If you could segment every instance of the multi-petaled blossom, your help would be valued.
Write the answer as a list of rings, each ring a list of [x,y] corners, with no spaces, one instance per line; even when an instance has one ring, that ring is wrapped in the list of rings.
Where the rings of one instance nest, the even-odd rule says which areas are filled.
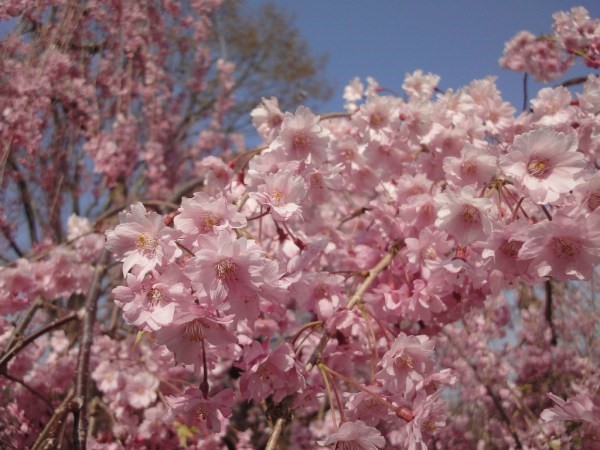
[[[349,422],[345,422],[339,427],[338,431],[330,435],[325,439],[317,442],[322,446],[328,446],[335,445],[334,449],[345,450],[376,450],[384,447],[386,443],[385,438],[381,435],[380,431],[375,428],[368,426],[360,420]]]
[[[252,123],[262,138],[268,143],[272,142],[279,131],[284,118],[284,115],[280,109],[278,99],[274,97],[262,98],[260,104],[250,112],[252,119]]]
[[[592,396],[588,394],[579,394],[574,396],[566,401],[552,393],[547,393],[548,397],[556,403],[556,406],[544,410],[541,414],[541,420],[548,421],[562,420],[587,422],[600,428],[600,398]]]
[[[265,184],[260,185],[257,192],[251,193],[250,197],[255,199],[263,205],[270,208],[271,213],[274,219],[278,221],[287,221],[292,217],[301,213],[301,208],[299,205],[305,197],[308,191],[307,186],[303,178],[286,171],[281,171],[265,176]]]
[[[453,246],[452,242],[448,238],[448,234],[441,230],[430,227],[425,227],[419,233],[418,238],[405,238],[406,249],[405,252],[408,262],[407,269],[412,272],[416,272],[421,271],[421,275],[426,278],[428,273],[425,263],[426,260],[436,260],[447,257]]]
[[[309,161],[317,165],[326,160],[326,154],[330,139],[328,132],[319,123],[320,117],[314,114],[307,107],[301,106],[297,109],[295,114],[285,113],[278,138],[272,144],[273,148],[282,148],[285,154],[290,160]]]
[[[221,231],[215,238],[204,241],[202,249],[197,252],[195,256],[186,262],[184,272],[191,281],[194,289],[206,292],[215,307],[220,308],[228,307],[232,301],[256,294],[260,294],[260,288],[264,281],[262,272],[269,261],[265,258],[261,249],[255,242],[244,237],[237,239],[225,231]]]
[[[193,198],[183,198],[182,201],[179,214],[174,218],[175,227],[184,233],[183,243],[196,242],[198,236],[204,234],[217,234],[219,231],[236,228],[240,228],[246,226],[246,219],[244,215],[238,212],[235,206],[227,201],[221,194],[213,198],[202,192],[196,192]]]
[[[245,371],[240,379],[240,390],[244,399],[252,399],[259,403],[271,395],[274,402],[278,403],[285,397],[301,391],[305,386],[304,369],[297,361],[292,347],[288,344],[281,345],[270,351],[268,340],[261,344],[254,340],[250,346],[246,347],[239,367]]]
[[[583,154],[577,151],[577,140],[575,136],[556,132],[549,129],[539,129],[517,136],[507,154],[500,160],[499,165],[502,171],[507,175],[513,178],[523,191],[532,201],[542,204],[550,203],[559,199],[560,195],[568,192],[578,185],[582,180],[582,173],[585,163]]]
[[[382,369],[376,374],[376,378],[382,381],[383,385],[388,391],[396,393],[400,395],[407,395],[414,392],[416,385],[429,375],[433,368],[433,361],[431,358],[434,348],[434,344],[427,335],[409,336],[401,332],[395,340],[390,348],[384,355],[381,361]]]
[[[163,344],[174,353],[176,361],[186,364],[200,364],[203,352],[206,351],[206,343],[218,347],[236,343],[237,339],[230,327],[232,316],[218,316],[215,311],[200,305],[193,304],[185,310],[179,311],[175,314],[172,324],[162,327],[155,332],[157,344]]]
[[[458,195],[450,191],[440,194],[435,197],[435,201],[438,208],[435,224],[438,228],[446,231],[463,244],[467,244],[479,240],[485,240],[491,229],[492,222],[488,215],[493,208],[493,204],[491,200],[487,198],[476,197],[474,190],[469,187],[464,187]]]
[[[356,125],[359,130],[371,139],[384,140],[390,137],[395,130],[399,123],[399,114],[398,99],[391,97],[385,97],[377,95],[373,95],[368,97],[364,105],[353,115],[352,120]]]
[[[197,427],[204,433],[217,433],[221,431],[221,420],[219,416],[226,418],[231,415],[234,401],[234,394],[231,388],[224,389],[217,393],[207,398],[198,388],[188,388],[184,393],[178,396],[167,396],[166,400],[171,409],[169,416],[172,420],[179,417],[183,420]]]
[[[153,211],[147,212],[143,204],[139,202],[131,206],[131,212],[121,212],[119,218],[121,223],[112,230],[106,230],[107,241],[106,245],[109,250],[113,252],[118,259],[123,262],[123,275],[127,274],[136,265],[139,269],[137,276],[141,278],[152,269],[166,265],[182,254],[181,250],[176,244],[175,239],[179,237],[180,233],[164,225],[162,217]]]
[[[448,157],[444,158],[443,166],[448,183],[457,188],[472,185],[480,188],[490,182],[496,174],[497,168],[497,158],[484,150],[471,145],[466,145],[461,151],[460,157]]]
[[[404,81],[402,85],[403,90],[407,93],[412,100],[427,100],[432,96],[440,80],[440,76],[432,73],[424,74],[422,70],[418,69],[411,74],[410,73],[406,73]]]
[[[159,385],[159,380],[149,372],[139,372],[134,374],[130,375],[125,378],[125,386],[123,390],[128,403],[132,407],[136,409],[146,408],[156,400],[157,396],[157,392]]]
[[[437,314],[445,310],[446,306],[441,299],[440,286],[436,286],[435,283],[427,283],[421,279],[416,279],[413,284],[412,295],[403,300],[401,304],[401,310],[404,316],[413,320],[417,321],[421,320],[426,322],[430,320],[433,314]]]
[[[444,414],[446,408],[445,403],[439,399],[442,391],[438,391],[431,395],[427,395],[426,391],[420,390],[412,406],[412,411],[413,419],[406,424],[406,435],[405,445],[410,449],[426,449],[426,438],[432,435],[438,427],[442,427],[446,425],[446,417]]]
[[[189,282],[177,267],[171,266],[162,275],[153,270],[140,279],[129,272],[126,276],[127,286],[119,286],[112,291],[115,301],[123,310],[123,317],[128,324],[140,327],[148,326],[153,331],[172,323],[176,306],[183,306],[193,302]]]
[[[482,257],[489,260],[490,268],[501,271],[505,276],[506,279],[528,274],[531,261],[520,259],[518,255],[524,243],[528,238],[527,231],[528,229],[525,223],[519,221],[507,225],[499,224],[495,224],[493,230],[485,243],[485,247],[482,253]]]
[[[535,224],[528,233],[528,238],[517,252],[520,259],[531,260],[530,265],[539,277],[552,276],[560,280],[575,279],[590,279],[594,269],[600,262],[600,208],[586,216],[570,217],[560,213],[555,214],[552,221],[546,221]]]
[[[354,77],[350,82],[344,89],[343,95],[344,101],[345,99],[344,107],[347,111],[352,112],[356,111],[358,108],[356,103],[362,99],[364,90],[364,86],[358,77]]]
[[[564,87],[560,86],[553,88],[544,88],[539,91],[537,97],[531,101],[533,112],[530,119],[535,123],[537,127],[557,127],[565,124],[569,124],[575,115],[577,111],[575,107],[571,106],[572,98],[570,91]]]

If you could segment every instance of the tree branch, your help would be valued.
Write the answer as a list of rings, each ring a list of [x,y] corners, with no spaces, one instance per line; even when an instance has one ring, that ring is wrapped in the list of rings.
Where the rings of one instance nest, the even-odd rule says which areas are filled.
[[[82,330],[76,375],[73,434],[74,448],[77,450],[86,450],[86,446],[88,422],[88,413],[87,409],[88,399],[89,364],[90,360],[91,348],[93,341],[93,330],[96,319],[97,306],[100,289],[100,281],[107,268],[108,251],[105,249],[102,254],[96,267],[92,281],[86,297],[84,305],[85,315],[83,321],[83,330]]]

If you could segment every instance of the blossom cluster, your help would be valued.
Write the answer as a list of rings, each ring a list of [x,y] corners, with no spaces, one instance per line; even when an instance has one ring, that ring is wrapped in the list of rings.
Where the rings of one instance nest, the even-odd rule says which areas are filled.
[[[282,408],[299,423],[310,422],[310,417],[324,407],[329,413],[321,426],[311,423],[309,436],[294,426],[288,439],[302,447],[316,441],[326,446],[347,441],[364,448],[423,446],[447,423],[440,388],[456,384],[456,374],[434,366],[434,337],[446,325],[483,305],[485,299],[522,284],[534,285],[550,278],[557,281],[590,279],[600,260],[600,184],[596,169],[599,125],[593,105],[600,86],[597,76],[590,76],[576,102],[566,87],[544,88],[531,102],[532,110],[514,118],[514,110],[502,100],[492,78],[480,79],[455,92],[448,90],[432,98],[438,77],[416,73],[407,76],[407,99],[371,92],[366,98],[338,117],[319,116],[302,106],[294,113],[278,111],[276,99],[265,100],[252,115],[267,145],[229,164],[239,174],[213,194],[201,192],[183,201],[172,222],[138,203],[120,217],[121,223],[107,233],[107,246],[122,262],[127,285],[113,291],[127,322],[155,335],[156,344],[169,348],[177,363],[194,366],[202,383],[166,400],[175,419],[206,434],[219,433],[236,421],[235,402],[241,400],[265,405],[268,415]],[[233,369],[238,375],[232,379],[225,375]]]
[[[82,297],[103,289],[89,366],[96,393],[87,441],[88,448],[276,448],[428,449],[443,443],[446,448],[548,448],[598,445],[599,404],[593,334],[599,314],[594,309],[593,277],[600,262],[600,77],[590,74],[577,94],[563,86],[542,88],[521,114],[502,98],[493,77],[476,80],[457,90],[439,88],[440,76],[416,71],[405,76],[402,95],[391,95],[373,79],[354,79],[345,90],[345,112],[319,115],[302,105],[293,112],[280,111],[277,98],[265,98],[250,115],[264,146],[238,153],[227,151],[194,161],[194,169],[201,178],[195,193],[170,201],[148,199],[131,204],[108,229],[75,216],[70,221],[68,244],[39,250],[37,260],[20,259],[0,271],[0,311],[10,315],[32,306],[33,299],[52,305],[53,299],[64,298],[82,316]],[[74,397],[68,386],[79,356],[72,344],[81,330],[75,327],[54,328],[20,350],[21,326],[2,319],[0,326],[0,374],[0,388],[10,414],[0,418],[0,441],[32,446],[40,423],[72,420],[60,409]],[[582,7],[554,15],[556,39],[539,40],[526,33],[507,45],[505,66],[552,78],[567,69],[574,55],[584,51],[589,67],[594,67],[600,30]],[[132,126],[127,117],[118,117],[109,130],[84,144],[98,171],[111,167],[128,132],[110,138],[112,131]],[[144,154],[153,195],[166,191],[164,149],[169,139],[156,126]],[[218,128],[222,112],[229,107],[233,66],[221,60],[217,67],[222,86],[211,127]],[[54,305],[30,321],[76,320]],[[166,82],[150,61],[146,61],[147,86]],[[103,267],[101,228],[105,235],[105,247],[119,264]],[[207,130],[200,141],[219,140],[218,133]],[[108,273],[103,284],[97,281],[100,267]],[[113,186],[122,174],[113,173],[107,180]],[[577,422],[575,432],[562,422]],[[119,160],[128,175],[134,169]],[[15,382],[20,395],[10,394]]]

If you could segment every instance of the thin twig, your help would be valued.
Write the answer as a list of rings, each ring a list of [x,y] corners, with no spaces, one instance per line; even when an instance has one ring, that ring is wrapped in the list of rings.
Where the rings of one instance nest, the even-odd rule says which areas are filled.
[[[86,297],[84,306],[85,312],[81,337],[76,375],[73,434],[74,448],[77,450],[86,450],[86,445],[88,426],[88,413],[87,409],[88,399],[89,364],[93,339],[93,330],[96,319],[96,315],[101,279],[104,273],[107,269],[106,265],[108,254],[106,248],[102,254],[96,267],[92,281]]]
[[[65,418],[70,411],[70,403],[74,395],[74,391],[72,388],[67,394],[46,425],[39,435],[30,450],[39,450],[45,447],[46,442],[53,446],[55,443],[56,430],[60,429],[60,428],[63,423]]]
[[[56,320],[23,338],[24,339],[18,341],[4,354],[0,360],[0,373],[6,374],[8,362],[24,348],[39,337],[55,329],[60,327],[66,323],[79,318],[81,311],[74,311]]]
[[[279,436],[281,435],[285,421],[284,419],[280,417],[276,421],[275,425],[272,432],[266,445],[265,450],[275,450]]]
[[[557,343],[557,334],[556,329],[553,322],[553,310],[552,303],[553,299],[552,292],[552,284],[550,279],[545,282],[546,301],[545,308],[545,318],[551,331],[551,345],[556,347]]]

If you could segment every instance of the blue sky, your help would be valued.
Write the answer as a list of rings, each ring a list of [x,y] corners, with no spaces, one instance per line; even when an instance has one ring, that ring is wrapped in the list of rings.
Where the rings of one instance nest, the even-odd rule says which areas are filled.
[[[396,91],[400,90],[405,73],[419,69],[441,75],[440,89],[459,88],[472,80],[496,74],[498,86],[504,98],[520,109],[522,102],[522,75],[499,68],[498,58],[502,55],[505,43],[518,31],[527,30],[539,35],[551,31],[553,13],[560,10],[566,11],[575,6],[585,6],[593,17],[600,18],[600,0],[592,0],[576,2],[561,0],[428,0],[416,1],[394,0],[298,0],[273,2],[296,17],[295,23],[316,53],[327,53],[330,59],[326,70],[336,89],[332,99],[323,106],[325,112],[342,110],[342,88],[354,77],[373,76],[383,86]],[[590,69],[577,65],[566,75],[570,78],[590,73]],[[533,97],[540,86],[529,80],[529,96]],[[261,4],[266,0],[247,0],[251,8]]]

